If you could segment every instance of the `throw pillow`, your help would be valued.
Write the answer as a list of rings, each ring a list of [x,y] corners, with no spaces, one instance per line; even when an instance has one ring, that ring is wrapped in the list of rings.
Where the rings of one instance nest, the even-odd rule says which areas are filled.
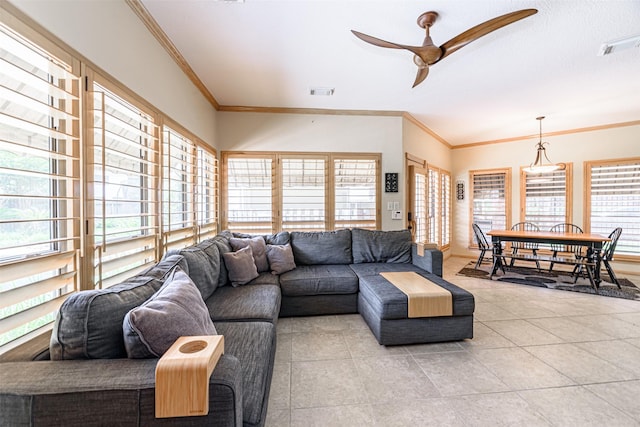
[[[140,306],[129,311],[126,315],[123,322],[124,341],[127,354],[129,358],[150,358],[162,356],[180,336],[215,335],[217,333],[206,306],[197,287],[185,272],[177,266],[174,271],[159,290]]]
[[[236,251],[245,247],[249,246],[251,247],[254,260],[258,272],[270,271],[266,253],[266,244],[264,239],[260,236],[250,238],[240,238],[232,237],[229,241],[234,251]]]
[[[267,245],[267,255],[272,274],[281,274],[296,268],[292,249],[289,243],[284,245]]]
[[[247,246],[235,252],[224,253],[223,256],[225,265],[228,271],[229,279],[231,282],[232,286],[236,287],[247,283],[259,276],[254,260],[251,247]]]

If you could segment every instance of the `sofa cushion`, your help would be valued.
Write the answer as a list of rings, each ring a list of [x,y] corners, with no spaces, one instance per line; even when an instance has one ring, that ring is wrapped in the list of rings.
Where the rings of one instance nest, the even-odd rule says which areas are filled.
[[[260,236],[249,238],[231,238],[229,241],[234,251],[237,251],[248,246],[251,247],[253,257],[258,272],[269,271],[269,266],[266,251],[266,244],[264,239]]]
[[[259,273],[257,277],[249,282],[248,285],[271,285],[280,286],[279,275],[275,275],[270,272],[262,272],[264,273]]]
[[[380,275],[374,276],[360,276],[360,298],[364,298],[375,312],[378,318],[383,319],[403,319],[407,318],[408,310],[408,298],[404,293]],[[451,292],[453,305],[453,316],[473,315],[475,305],[473,295],[467,291],[456,286],[435,275],[423,271],[418,273]]]
[[[122,325],[124,317],[129,310],[140,305],[155,293],[162,286],[163,281],[156,278],[145,276],[135,276],[119,284],[105,289],[76,292],[70,295],[59,309],[53,329],[50,345],[50,356],[52,360],[75,359],[106,359],[127,357],[124,341]]]
[[[290,236],[288,231],[283,231],[274,234],[270,234],[260,235],[264,240],[266,244],[284,245],[290,242]],[[220,233],[220,235],[226,236],[229,238],[233,237],[238,238],[252,238],[258,235],[236,232],[230,232],[229,230],[225,230]]]
[[[223,254],[224,262],[226,266],[231,283],[233,287],[244,285],[259,276],[252,253],[252,249],[249,245],[236,251]]]
[[[221,235],[216,235],[211,240],[217,245],[221,260],[224,253],[233,252],[233,249],[229,243],[229,239]],[[218,281],[218,287],[224,286],[230,283],[228,277],[228,271],[222,259],[220,265],[220,269]]]
[[[186,273],[177,267],[167,279],[163,286],[150,298],[141,305],[129,311],[126,315],[123,322],[124,341],[127,354],[129,358],[146,358],[161,357],[173,344],[180,336],[216,335],[216,331],[200,293],[195,285]]]
[[[282,294],[288,296],[300,296],[330,294],[352,294],[358,292],[358,278],[348,265],[313,265],[315,266],[302,265],[293,270],[280,275],[280,282]]]
[[[382,272],[407,272],[411,271],[418,272],[423,272],[425,271],[412,264],[398,263],[362,263],[360,264],[351,264],[350,267],[358,277],[375,276]]]
[[[242,371],[243,426],[265,426],[265,420],[274,362],[276,343],[276,326],[266,322],[216,322],[216,328],[220,334],[225,336],[225,354],[231,354],[238,358]]]
[[[170,275],[175,267],[179,266],[184,272],[188,274],[188,266],[187,262],[182,255],[176,254],[166,254],[161,261],[157,263],[140,273],[139,276],[147,276],[157,278],[163,281]]]
[[[296,267],[292,250],[290,244],[286,244],[284,245],[267,245],[267,256],[272,274],[277,275],[295,269]]]
[[[231,287],[229,286],[221,288],[205,302],[210,316],[214,322],[219,321],[263,321],[276,323],[281,303],[281,294],[279,286],[267,285],[247,285],[239,287]],[[269,273],[263,273],[269,276],[273,276]]]
[[[187,263],[187,267],[186,271],[200,291],[202,298],[206,300],[216,289],[218,285],[218,278],[220,270],[220,258],[217,246],[211,242],[211,244],[206,246],[206,250],[196,246],[192,246],[177,250],[172,250],[168,251],[166,256],[171,255],[178,254],[183,256]]]
[[[351,229],[352,237],[352,243],[353,261],[355,264],[360,263],[373,263],[377,262],[392,263],[411,263],[411,246],[412,240],[410,230],[390,231],[369,230],[361,229]]]
[[[352,263],[351,239],[351,230],[337,230],[335,231],[313,232],[290,232],[290,239],[296,265],[317,265],[340,264],[348,264]]]

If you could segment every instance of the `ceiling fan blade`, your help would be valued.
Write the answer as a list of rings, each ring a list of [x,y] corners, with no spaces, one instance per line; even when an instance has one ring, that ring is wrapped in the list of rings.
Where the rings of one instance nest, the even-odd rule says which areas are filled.
[[[503,15],[492,19],[473,27],[448,41],[440,47],[443,52],[442,56],[434,63],[439,61],[475,40],[491,32],[522,19],[537,13],[537,9],[525,9]]]
[[[390,42],[367,35],[354,30],[350,31],[357,37],[366,42],[379,47],[399,49],[405,49],[410,51],[417,55],[421,56],[421,51],[422,47],[418,46],[411,46],[394,43]]]
[[[429,67],[427,66],[422,68],[418,68],[418,72],[417,73],[416,78],[412,87],[415,87],[425,80],[428,75],[429,71]]]

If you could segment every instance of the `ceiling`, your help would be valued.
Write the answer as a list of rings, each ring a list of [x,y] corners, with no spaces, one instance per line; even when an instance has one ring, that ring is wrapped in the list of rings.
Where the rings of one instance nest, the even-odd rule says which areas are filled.
[[[640,0],[445,0],[412,1],[392,0],[367,1],[363,0],[245,0],[241,2],[205,0],[140,0],[144,6],[218,103],[223,106],[353,110],[406,111],[452,146],[534,135],[538,132],[537,116],[544,115],[543,132],[550,133],[640,120],[640,47],[621,50],[606,56],[596,55],[604,42],[640,34]],[[428,78],[421,84],[412,89],[416,71],[411,52],[380,48],[363,42],[351,33],[352,29],[386,40],[409,45],[421,45],[425,33],[416,23],[417,16],[432,9],[440,14],[431,31],[434,44],[440,45],[471,27],[500,15],[524,8],[536,8],[538,13],[480,38],[432,66]],[[335,87],[334,96],[311,96],[308,90],[313,87]]]

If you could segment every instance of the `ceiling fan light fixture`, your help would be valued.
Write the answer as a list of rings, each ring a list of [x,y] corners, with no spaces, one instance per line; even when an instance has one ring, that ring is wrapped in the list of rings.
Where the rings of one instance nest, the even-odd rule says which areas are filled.
[[[413,60],[414,64],[420,69],[428,68],[428,64],[424,61],[423,61],[421,57],[417,55],[414,55]]]
[[[556,164],[551,162],[546,153],[545,145],[549,144],[542,141],[542,120],[546,117],[541,116],[536,118],[539,122],[539,140],[536,145],[536,149],[537,149],[535,161],[525,168],[524,169],[525,172],[535,174],[549,173],[558,170],[564,170],[566,165],[562,163]]]

